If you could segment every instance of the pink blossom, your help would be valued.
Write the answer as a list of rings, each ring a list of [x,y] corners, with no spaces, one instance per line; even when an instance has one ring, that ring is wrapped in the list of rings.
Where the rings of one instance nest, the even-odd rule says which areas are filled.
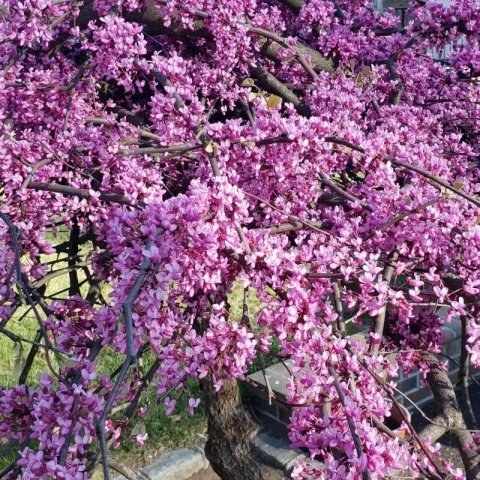
[[[188,402],[188,404],[187,411],[190,416],[193,416],[194,414],[195,409],[197,408],[200,402],[200,400],[199,398],[193,399],[195,398],[190,398]]]

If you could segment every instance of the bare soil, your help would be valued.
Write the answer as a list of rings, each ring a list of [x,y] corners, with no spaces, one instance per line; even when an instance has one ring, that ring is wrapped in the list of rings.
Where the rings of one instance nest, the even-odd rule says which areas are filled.
[[[265,480],[283,480],[291,477],[285,475],[282,471],[265,465],[262,465],[261,467]],[[202,472],[191,477],[187,480],[221,480],[210,467],[209,469],[202,471]]]

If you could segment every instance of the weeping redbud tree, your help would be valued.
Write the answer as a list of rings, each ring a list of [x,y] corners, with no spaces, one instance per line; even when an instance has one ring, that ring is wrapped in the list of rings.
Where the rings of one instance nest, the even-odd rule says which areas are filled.
[[[109,448],[131,432],[147,388],[155,388],[168,413],[175,412],[175,399],[192,378],[200,382],[204,396],[187,401],[191,412],[202,404],[208,420],[207,457],[222,479],[262,479],[249,447],[253,424],[241,401],[238,385],[255,359],[274,350],[293,365],[287,403],[292,409],[289,433],[293,447],[304,447],[312,455],[294,468],[293,478],[384,479],[403,469],[410,477],[480,479],[480,442],[473,413],[459,404],[468,405],[469,365],[480,366],[480,180],[480,5],[473,0],[457,0],[447,6],[431,1],[412,0],[404,27],[392,10],[376,11],[371,0],[3,0],[0,6],[0,334],[26,347],[25,358],[13,388],[0,388],[0,436],[16,458],[0,475],[8,479],[89,479],[99,463],[109,479]],[[406,373],[418,369],[437,401],[438,415],[418,432],[404,416],[406,436],[401,439],[385,425],[396,402],[395,379],[401,367]],[[442,356],[443,329],[455,316],[463,323],[459,390],[450,379]],[[436,442],[446,433],[454,436],[464,468],[443,461]],[[15,325],[26,311],[36,319],[38,333],[30,338],[19,335]],[[106,374],[98,369],[105,350],[117,352],[121,367]],[[245,299],[241,319],[232,316],[232,291],[240,289]],[[46,287],[61,274],[68,284],[62,294]],[[39,354],[47,366],[44,374],[35,378],[32,368]],[[363,327],[367,342],[356,342],[350,335]],[[258,314],[247,311],[251,297],[260,305]]]

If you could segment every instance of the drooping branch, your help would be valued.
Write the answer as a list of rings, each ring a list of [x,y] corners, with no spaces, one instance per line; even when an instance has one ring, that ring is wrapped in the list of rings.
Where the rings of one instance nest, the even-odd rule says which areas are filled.
[[[435,184],[444,188],[458,195],[478,207],[480,207],[480,200],[466,193],[451,185],[442,179],[422,168],[415,165],[409,164],[386,155],[385,159],[394,165],[403,169],[412,171],[431,181]],[[365,153],[365,149],[346,140],[339,137],[325,137],[324,140],[329,143],[339,144],[351,149],[360,153]]]
[[[35,336],[28,354],[23,368],[20,374],[18,382],[21,386],[25,384],[31,369],[33,365],[34,360],[39,350],[41,345],[40,341],[42,338],[42,331],[38,330]],[[45,345],[46,346],[42,348],[46,348],[49,346]]]
[[[77,261],[77,256],[79,252],[79,245],[80,229],[76,217],[73,221],[72,228],[70,234],[68,253],[69,256],[68,260],[69,272],[69,295],[72,296],[76,295],[80,295],[79,281],[78,276],[76,265]]]
[[[374,237],[378,232],[382,232],[386,231],[391,227],[397,224],[412,215],[419,213],[427,208],[436,204],[441,201],[443,197],[438,197],[421,204],[409,211],[404,212],[397,215],[375,229],[376,230],[366,237],[365,240],[368,240]]]
[[[113,389],[105,404],[101,415],[97,423],[97,431],[101,451],[104,479],[109,480],[108,461],[108,452],[105,431],[105,424],[110,411],[121,386],[121,384],[137,355],[134,343],[133,334],[133,320],[132,315],[133,305],[140,292],[141,287],[147,275],[148,270],[150,266],[150,256],[144,256],[144,259],[130,291],[125,300],[122,307],[125,328],[126,348],[126,357],[117,376]],[[162,234],[163,229],[157,229],[153,238],[146,243],[145,250],[149,252],[158,236]]]
[[[142,395],[145,389],[151,382],[156,372],[160,366],[160,361],[157,357],[153,363],[144,377],[141,384],[138,388],[135,396],[131,403],[129,404],[125,413],[125,417],[130,418],[134,415],[140,401]]]
[[[36,305],[39,305],[47,317],[51,313],[43,298],[39,295],[38,291],[31,286],[28,277],[22,271],[21,259],[22,253],[22,248],[18,230],[8,215],[0,212],[0,218],[7,226],[10,236],[14,253],[14,268],[16,276],[16,283],[19,289],[19,294],[22,295],[31,308],[39,325],[40,333],[43,337],[47,346],[52,346],[49,338],[47,334],[39,311]],[[32,354],[31,361],[32,362],[38,350],[37,345],[32,345],[30,353]],[[48,365],[53,372],[50,362],[48,350],[45,350],[45,357]],[[28,370],[24,369],[20,378],[23,378],[24,372],[28,375]],[[39,342],[40,338],[36,338],[35,342]],[[29,364],[27,362],[26,369]]]
[[[437,458],[434,457],[429,449],[424,442],[419,436],[408,418],[404,413],[399,402],[397,400],[391,390],[385,385],[385,381],[367,365],[365,361],[362,361],[361,364],[366,371],[372,376],[385,392],[394,405],[400,413],[404,422],[406,423],[414,439],[418,443],[417,447],[421,449],[437,473],[431,478],[440,479],[444,479],[448,477],[445,472],[443,467]]]

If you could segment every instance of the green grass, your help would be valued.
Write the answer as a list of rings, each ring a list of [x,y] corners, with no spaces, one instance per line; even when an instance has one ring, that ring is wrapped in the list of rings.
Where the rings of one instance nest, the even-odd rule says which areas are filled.
[[[16,383],[16,379],[12,376],[12,372],[19,373],[30,349],[31,345],[26,342],[18,343],[5,336],[0,334],[0,355],[3,360],[0,364],[0,385],[7,387],[13,387]],[[31,309],[27,306],[23,306],[17,310],[8,323],[6,328],[11,332],[22,337],[30,340],[34,340],[36,334],[39,329],[39,325],[36,317]],[[56,294],[68,287],[68,271],[63,274],[51,279],[48,283],[45,293],[47,295],[54,295],[59,298],[68,298],[68,291]],[[31,385],[36,385],[38,377],[44,372],[48,373],[48,369],[44,350],[40,350],[36,356],[31,369],[27,383]],[[57,260],[57,255],[44,255],[41,261],[50,262]],[[54,368],[58,368],[58,363],[55,355],[50,353],[49,357],[51,364]],[[67,267],[67,262],[63,261],[54,265],[54,270],[61,269]],[[83,271],[79,271],[77,275],[81,283],[86,277]],[[88,287],[85,283],[81,288],[82,295],[86,295]],[[60,242],[64,240],[63,235],[57,240]],[[59,259],[65,258],[66,254],[62,254]],[[43,319],[43,313],[38,309],[41,314]],[[27,262],[28,258],[23,260]]]
[[[112,451],[112,456],[119,461],[134,466],[144,465],[155,458],[163,452],[170,449],[191,445],[205,436],[206,425],[204,412],[201,407],[197,409],[193,418],[188,415],[186,409],[190,394],[194,397],[201,397],[199,384],[196,380],[188,383],[188,391],[172,393],[172,397],[177,398],[177,406],[173,415],[167,418],[165,410],[154,387],[149,388],[141,405],[148,407],[146,418],[134,417],[126,432],[130,433],[134,429],[142,428],[148,433],[148,440],[141,449],[132,438],[127,435],[123,439],[119,449]]]

